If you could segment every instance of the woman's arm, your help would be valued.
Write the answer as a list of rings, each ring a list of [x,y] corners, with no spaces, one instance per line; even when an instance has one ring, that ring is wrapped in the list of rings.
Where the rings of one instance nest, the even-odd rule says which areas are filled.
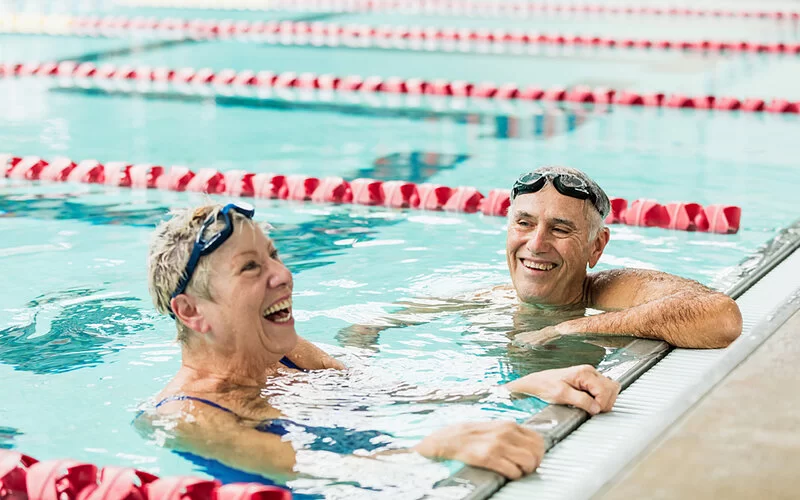
[[[306,370],[310,370],[333,369],[342,370],[346,368],[344,364],[332,357],[314,344],[298,336],[298,342],[295,348],[285,356],[299,367]]]
[[[243,425],[239,417],[231,413],[189,400],[175,400],[159,406],[157,413],[146,413],[139,416],[134,422],[135,428],[149,437],[156,436],[166,447],[176,450],[214,459],[230,467],[251,473],[285,481],[293,476],[293,470],[296,462],[295,451],[291,443],[283,440],[278,435],[261,432]]]
[[[216,460],[232,468],[267,477],[278,482],[285,482],[301,472],[296,470],[297,456],[291,442],[282,440],[280,436],[263,432],[241,425],[239,418],[228,412],[186,400],[178,400],[163,405],[157,414],[143,414],[133,422],[139,431],[151,437],[155,435],[169,448]],[[490,469],[511,479],[515,479],[536,470],[544,453],[543,439],[538,433],[509,421],[471,422],[452,425],[434,432],[410,450],[399,450],[395,452],[418,453],[428,458],[459,460],[469,465]],[[350,457],[359,460],[368,460],[374,457]]]

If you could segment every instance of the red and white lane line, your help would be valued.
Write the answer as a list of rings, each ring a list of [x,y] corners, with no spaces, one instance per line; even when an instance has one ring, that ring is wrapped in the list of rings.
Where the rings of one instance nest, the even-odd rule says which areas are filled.
[[[314,46],[351,46],[363,48],[377,47],[411,50],[437,50],[459,52],[484,52],[488,49],[495,53],[518,50],[522,48],[541,46],[550,47],[577,47],[639,49],[709,53],[800,54],[800,42],[755,42],[743,40],[707,40],[643,39],[542,33],[518,30],[457,28],[453,27],[344,24],[317,22],[222,20],[205,19],[189,20],[174,18],[118,17],[104,17],[88,16],[13,20],[0,21],[0,32],[32,34],[114,37],[125,36],[130,33],[201,38],[217,38],[289,45]]]
[[[40,461],[30,456],[11,450],[0,449],[0,496],[4,499],[18,499],[27,498],[39,500],[52,499],[109,499],[172,500],[201,499],[232,500],[253,500],[258,499],[291,500],[293,494],[287,489],[255,483],[231,483],[223,486],[220,480],[186,476],[159,477],[137,469],[109,466],[103,467],[93,464],[70,459],[57,459]]]
[[[670,5],[620,5],[584,2],[541,2],[497,0],[280,0],[133,0],[122,3],[132,6],[217,9],[222,10],[253,10],[317,12],[394,12],[420,14],[512,17],[541,14],[573,14],[642,15],[669,17],[748,18],[754,19],[791,20],[800,19],[800,12],[796,10],[707,8]]]
[[[581,86],[570,89],[559,87],[545,89],[535,86],[521,86],[513,83],[497,84],[485,82],[477,83],[439,79],[428,81],[417,78],[409,78],[348,75],[344,77],[306,73],[259,71],[244,70],[237,72],[228,68],[217,72],[207,68],[198,69],[188,68],[159,68],[105,65],[98,67],[90,63],[66,62],[57,63],[0,63],[0,77],[65,77],[75,79],[120,80],[208,85],[220,88],[254,87],[289,88],[329,91],[415,95],[448,96],[452,97],[497,100],[569,102],[653,107],[680,108],[761,113],[800,113],[800,103],[777,98],[767,102],[763,99],[751,98],[742,100],[732,97],[704,95],[694,96],[656,92],[638,92]]]
[[[86,160],[76,163],[66,158],[58,158],[49,162],[34,156],[20,157],[0,154],[0,177],[15,179],[76,182],[145,189],[153,188],[177,191],[190,191],[233,196],[269,198],[300,201],[352,204],[472,213],[479,212],[491,216],[506,216],[508,211],[510,190],[504,189],[492,189],[485,196],[474,187],[462,186],[453,188],[431,183],[418,184],[402,181],[380,181],[364,178],[347,181],[339,177],[318,178],[304,175],[284,175],[269,173],[251,173],[241,170],[223,172],[209,168],[194,172],[183,166],[164,167],[153,164],[132,164],[124,162],[100,163],[96,160]],[[668,229],[732,234],[739,231],[742,208],[730,205],[711,205],[704,207],[696,203],[676,202],[663,205],[648,199],[638,199],[629,203],[623,198],[611,198],[612,210],[605,222]]]

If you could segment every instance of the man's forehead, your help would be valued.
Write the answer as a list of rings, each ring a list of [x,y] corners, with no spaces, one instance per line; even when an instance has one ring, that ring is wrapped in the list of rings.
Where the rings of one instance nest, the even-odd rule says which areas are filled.
[[[532,193],[528,193],[520,195],[513,200],[511,207],[512,210],[523,210],[534,215],[538,212],[542,212],[550,214],[557,213],[570,213],[583,215],[586,204],[585,200],[578,199],[560,194],[558,191],[550,186],[546,186],[542,190]]]

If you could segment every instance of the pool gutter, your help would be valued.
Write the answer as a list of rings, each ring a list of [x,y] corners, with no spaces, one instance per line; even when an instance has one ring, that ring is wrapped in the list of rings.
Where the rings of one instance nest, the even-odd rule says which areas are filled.
[[[766,323],[745,337],[745,335],[727,349],[713,350],[697,350],[675,349],[665,342],[639,339],[633,340],[624,348],[636,356],[636,360],[616,366],[609,375],[620,383],[624,391],[642,375],[672,352],[676,356],[709,353],[715,357],[709,361],[713,366],[713,376],[707,378],[704,382],[698,381],[688,404],[682,405],[682,410],[669,412],[661,423],[664,428],[675,420],[698,399],[710,389],[774,332],[795,310],[782,303],[775,314],[769,315]],[[752,256],[746,259],[730,273],[721,279],[716,288],[724,289],[726,294],[737,300],[752,287],[800,248],[800,220],[783,230]],[[580,409],[557,405],[552,404],[523,423],[538,431],[545,437],[545,448],[549,451],[589,419],[589,414]],[[467,466],[439,484],[435,488],[458,486],[470,488],[470,493],[461,498],[465,500],[482,500],[490,497],[506,484],[507,480],[500,475],[487,470]],[[577,495],[583,499],[605,484],[653,438],[655,434],[627,457],[617,457],[616,461],[619,466],[614,470],[607,470],[604,478],[594,477],[592,483],[596,488],[583,488],[585,495]],[[551,498],[575,498],[573,489],[563,495],[555,494]],[[617,401],[615,413],[620,405],[625,406],[624,401]],[[526,496],[535,492],[526,488]],[[725,354],[717,360],[719,352]],[[524,479],[515,483],[524,483],[528,479]],[[624,408],[618,411],[626,412]]]

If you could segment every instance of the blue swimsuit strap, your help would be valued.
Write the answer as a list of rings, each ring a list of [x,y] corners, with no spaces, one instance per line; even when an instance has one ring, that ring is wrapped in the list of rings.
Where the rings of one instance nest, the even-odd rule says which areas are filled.
[[[219,404],[207,399],[192,396],[182,395],[174,395],[166,398],[158,402],[154,407],[157,408],[168,402],[177,401],[190,400],[200,402],[206,404],[215,408],[232,414],[238,417],[238,414],[227,408],[220,405]],[[287,357],[283,357],[279,362],[290,368],[302,371],[308,371],[299,367]]]
[[[283,357],[280,361],[280,363],[289,368],[305,372],[308,371],[302,368],[301,368],[288,358],[287,357]]]
[[[232,414],[238,416],[235,412],[212,401],[207,399],[192,396],[184,395],[175,395],[166,398],[158,402],[154,407],[157,408],[168,402],[188,400],[200,402],[215,408]]]

